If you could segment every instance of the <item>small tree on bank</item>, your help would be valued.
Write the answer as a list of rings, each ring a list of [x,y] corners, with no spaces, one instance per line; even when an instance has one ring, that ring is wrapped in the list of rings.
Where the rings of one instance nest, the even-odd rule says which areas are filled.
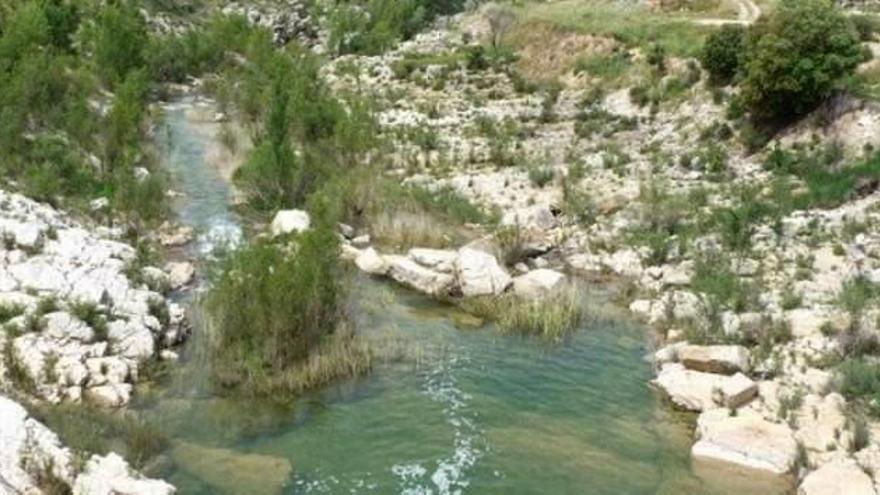
[[[758,20],[746,37],[742,63],[742,99],[755,119],[767,122],[783,122],[811,111],[829,97],[845,77],[852,74],[856,68],[866,57],[859,40],[859,35],[851,21],[828,0],[782,0],[776,10]]]

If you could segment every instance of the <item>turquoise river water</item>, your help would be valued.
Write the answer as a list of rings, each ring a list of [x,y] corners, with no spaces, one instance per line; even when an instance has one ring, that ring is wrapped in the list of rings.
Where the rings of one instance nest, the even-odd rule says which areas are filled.
[[[173,441],[163,473],[184,494],[352,494],[702,494],[785,493],[764,485],[748,486],[749,476],[732,477],[693,466],[689,456],[694,417],[673,412],[647,385],[652,373],[645,329],[621,316],[588,322],[566,342],[552,345],[535,339],[501,336],[490,327],[458,329],[454,322],[460,319],[453,309],[378,281],[359,278],[352,289],[362,297],[363,331],[394,333],[416,348],[416,358],[377,365],[371,375],[337,384],[284,404],[215,397],[203,383],[204,363],[193,355],[200,337],[197,327],[182,364],[182,376],[152,392],[142,411],[158,422]],[[212,134],[193,122],[190,103],[167,107],[161,150],[183,196],[177,201],[181,219],[199,231],[197,251],[207,253],[218,239],[237,239],[240,234],[226,182],[205,159]],[[591,296],[591,306],[605,306],[598,289]]]

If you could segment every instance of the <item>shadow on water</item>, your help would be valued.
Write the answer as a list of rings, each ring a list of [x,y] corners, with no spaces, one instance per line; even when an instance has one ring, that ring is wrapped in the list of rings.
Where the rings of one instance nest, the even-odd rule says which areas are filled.
[[[551,345],[533,339],[500,335],[489,328],[456,329],[460,315],[452,308],[374,280],[358,277],[353,292],[359,296],[365,332],[393,332],[418,346],[418,359],[379,364],[371,375],[314,391],[287,403],[229,398],[212,394],[206,380],[209,365],[200,351],[205,341],[196,303],[193,310],[195,331],[175,378],[151,393],[152,398],[144,410],[173,440],[165,476],[185,494],[368,493],[441,494],[462,493],[490,494],[577,493],[602,494],[682,494],[785,493],[785,489],[763,483],[753,491],[743,491],[741,481],[715,475],[719,470],[694,471],[689,456],[694,417],[673,412],[647,387],[652,371],[644,357],[648,351],[644,329],[623,319],[602,319],[587,324],[563,344]],[[211,135],[191,131],[185,105],[178,111],[167,111],[170,145],[165,157],[185,196],[180,200],[181,218],[204,233],[220,222],[236,222],[228,207],[228,188],[218,186],[200,152]]]

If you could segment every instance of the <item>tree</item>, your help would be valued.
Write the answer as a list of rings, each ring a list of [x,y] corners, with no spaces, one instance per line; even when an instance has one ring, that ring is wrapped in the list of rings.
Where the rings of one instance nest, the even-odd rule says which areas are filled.
[[[486,9],[486,17],[489,24],[492,48],[498,48],[504,36],[516,21],[516,15],[510,10],[503,7],[493,5]]]
[[[866,57],[859,41],[859,34],[849,19],[827,0],[782,0],[777,9],[768,16],[760,18],[747,35],[743,63],[742,97],[755,119],[770,122],[782,122],[804,114],[815,108],[832,94],[842,79],[851,74]]]
[[[700,53],[700,61],[703,68],[709,73],[711,82],[715,84],[725,85],[731,82],[739,69],[742,50],[746,31],[743,27],[738,25],[729,24],[708,36]]]

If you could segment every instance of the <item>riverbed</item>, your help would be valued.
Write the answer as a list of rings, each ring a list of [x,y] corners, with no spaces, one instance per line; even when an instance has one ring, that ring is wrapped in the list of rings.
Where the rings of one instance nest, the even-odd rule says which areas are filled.
[[[356,276],[351,283],[361,318],[361,331],[391,335],[412,349],[405,359],[379,363],[369,376],[348,380],[289,401],[256,401],[215,396],[205,382],[207,363],[198,356],[201,337],[196,296],[182,295],[192,306],[195,329],[174,379],[151,393],[141,410],[172,439],[162,474],[184,494],[365,493],[438,494],[708,494],[785,493],[786,488],[764,484],[748,485],[749,476],[733,476],[691,465],[690,454],[694,416],[675,412],[648,386],[653,373],[646,330],[609,304],[601,287],[588,291],[588,307],[602,318],[590,318],[571,338],[559,343],[499,334],[489,325],[461,325],[466,318],[448,306],[377,280]],[[165,108],[165,126],[160,139],[162,157],[182,195],[176,203],[181,221],[195,228],[198,239],[190,255],[206,258],[217,245],[239,242],[242,228],[230,206],[232,194],[222,171],[210,163],[215,136],[192,117],[210,110],[210,104],[187,100]]]

